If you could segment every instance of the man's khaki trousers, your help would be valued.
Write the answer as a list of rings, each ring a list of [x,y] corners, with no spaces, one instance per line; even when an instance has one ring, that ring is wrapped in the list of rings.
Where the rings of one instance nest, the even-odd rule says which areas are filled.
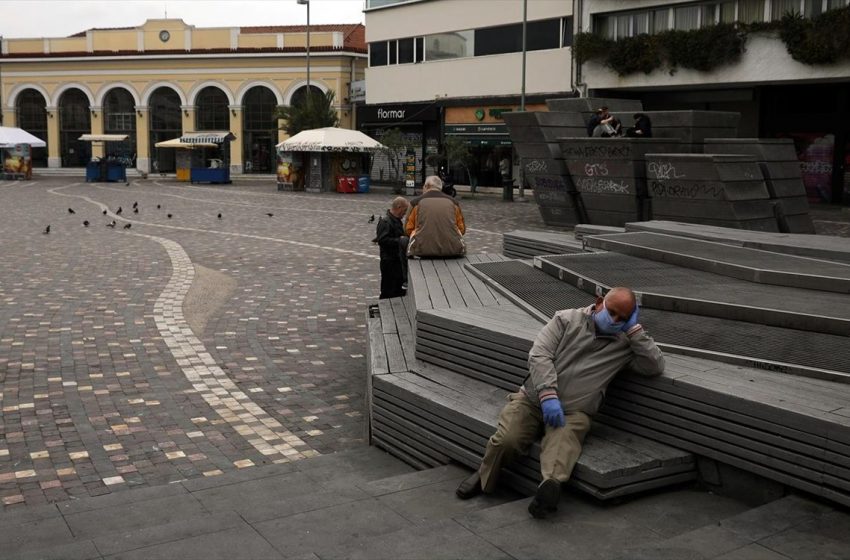
[[[558,429],[545,425],[540,404],[531,401],[522,391],[509,395],[509,401],[500,414],[496,433],[489,439],[479,472],[483,491],[488,493],[493,491],[501,468],[508,465],[519,456],[527,453],[530,447],[542,432],[540,465],[543,479],[553,479],[563,482],[567,481],[581,453],[583,440],[590,428],[590,417],[582,411],[566,414],[566,425]]]

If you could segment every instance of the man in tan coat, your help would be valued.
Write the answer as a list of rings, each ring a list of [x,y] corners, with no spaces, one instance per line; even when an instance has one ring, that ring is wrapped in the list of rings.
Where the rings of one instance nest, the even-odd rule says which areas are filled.
[[[423,194],[411,201],[411,207],[405,226],[406,233],[410,239],[408,245],[408,255],[412,257],[462,257],[466,251],[463,239],[465,232],[465,224],[460,206],[456,200],[442,192],[442,180],[436,176],[428,176],[423,186]]]
[[[562,483],[568,480],[581,452],[583,441],[590,428],[590,418],[601,406],[606,388],[617,373],[625,368],[645,376],[661,375],[664,369],[664,357],[653,340],[638,322],[638,308],[634,294],[630,289],[619,287],[611,289],[604,298],[598,297],[595,304],[586,308],[561,310],[541,329],[529,354],[529,376],[518,392],[509,395],[509,401],[500,414],[496,433],[489,439],[481,466],[457,488],[456,495],[462,499],[493,491],[500,469],[528,450],[532,443],[542,434],[540,458],[542,481],[528,509],[533,517],[542,518],[557,509]]]

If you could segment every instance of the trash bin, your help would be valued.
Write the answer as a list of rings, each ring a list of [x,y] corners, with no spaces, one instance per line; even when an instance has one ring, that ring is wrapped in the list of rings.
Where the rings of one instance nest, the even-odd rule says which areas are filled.
[[[357,183],[357,193],[367,193],[369,192],[371,180],[369,175],[359,175]]]
[[[89,161],[86,165],[86,182],[96,182],[101,181],[101,165],[100,161]]]
[[[336,189],[338,193],[345,193],[347,188],[347,178],[344,176],[340,176],[338,177],[337,178],[337,187]]]

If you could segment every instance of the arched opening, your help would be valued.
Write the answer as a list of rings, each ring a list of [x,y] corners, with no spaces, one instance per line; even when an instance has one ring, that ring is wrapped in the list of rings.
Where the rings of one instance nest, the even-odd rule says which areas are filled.
[[[149,102],[149,145],[155,156],[152,163],[152,170],[160,172],[172,172],[176,171],[175,150],[170,148],[162,149],[155,148],[156,143],[180,137],[182,133],[181,102],[179,94],[169,87],[159,87],[151,94]]]
[[[201,131],[209,130],[216,131],[225,131],[229,130],[229,118],[228,99],[225,93],[219,88],[213,86],[209,86],[202,89],[198,94],[195,101],[196,109],[196,130]]]
[[[83,167],[91,160],[91,143],[78,140],[80,136],[91,132],[91,119],[89,101],[86,95],[80,89],[72,88],[62,94],[59,101],[60,150],[62,167]]]
[[[295,105],[300,104],[307,95],[308,90],[306,85],[301,87],[294,91],[290,99],[290,105]],[[324,95],[323,90],[318,87],[311,84],[309,87],[309,90],[313,96],[320,96]]]
[[[106,145],[107,156],[111,155],[126,158],[135,164],[136,154],[136,121],[135,102],[131,94],[123,88],[113,88],[105,95],[103,108],[104,118],[104,134],[125,134],[129,136],[125,142],[111,142]]]
[[[272,173],[275,168],[275,146],[277,138],[277,121],[276,116],[277,100],[274,94],[269,88],[262,86],[256,86],[247,91],[243,99],[243,134],[244,173],[260,173],[265,174]]]
[[[26,89],[19,94],[16,100],[16,120],[17,126],[46,142],[47,138],[47,124],[46,101],[41,93],[34,89]],[[33,167],[47,167],[47,148],[33,148],[31,152],[32,163]]]

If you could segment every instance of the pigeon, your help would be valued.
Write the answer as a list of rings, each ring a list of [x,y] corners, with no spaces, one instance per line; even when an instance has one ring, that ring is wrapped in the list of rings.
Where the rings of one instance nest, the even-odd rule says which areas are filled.
[[[134,209],[138,208],[138,203],[139,202],[135,201],[132,206]]]
[[[222,214],[220,213],[218,213],[217,216],[218,219],[222,219]]]
[[[111,223],[105,225],[108,227],[113,228],[116,226],[116,223],[114,219]]]
[[[121,213],[122,215],[122,207],[119,206],[117,210],[116,209],[116,214],[120,215]]]
[[[49,225],[48,224],[43,232],[43,234],[49,234],[50,232],[51,226]]]
[[[68,213],[71,214],[75,214],[75,212],[72,208],[68,208]]]
[[[134,208],[133,211],[134,214],[138,214],[139,212],[138,208]]]
[[[275,215],[272,213],[267,213],[265,214],[269,217],[273,217]]]
[[[156,208],[159,209],[161,209],[161,205],[159,204],[157,204]]]
[[[85,220],[83,223],[84,227],[88,227],[90,224],[88,220]]]
[[[168,215],[167,213],[167,218],[170,219],[172,218],[172,214],[170,212]]]
[[[103,210],[102,213],[103,215],[107,215],[108,211],[107,210]]]
[[[123,229],[128,230],[130,229],[132,224],[130,223],[128,223],[123,226]]]
[[[368,221],[370,224],[375,222],[375,214],[371,215]]]

